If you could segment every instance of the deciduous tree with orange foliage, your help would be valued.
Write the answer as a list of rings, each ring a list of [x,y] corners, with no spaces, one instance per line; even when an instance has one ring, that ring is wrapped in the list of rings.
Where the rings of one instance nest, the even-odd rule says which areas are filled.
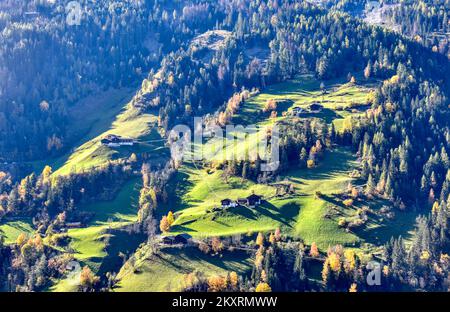
[[[209,278],[208,279],[208,291],[213,292],[219,292],[223,291],[227,289],[227,280],[225,277],[221,276],[213,276]]]
[[[310,256],[315,258],[319,256],[320,254],[316,243],[314,241],[311,245],[310,250]]]
[[[211,246],[212,250],[216,253],[218,253],[223,250],[224,246],[219,237],[213,237],[211,241]]]
[[[99,277],[95,276],[94,274],[88,266],[84,266],[80,274],[80,285],[83,289],[85,291],[91,291],[96,285],[99,281]]]
[[[167,233],[170,229],[170,224],[168,220],[167,216],[163,216],[160,222],[160,230],[165,233],[166,231]]]

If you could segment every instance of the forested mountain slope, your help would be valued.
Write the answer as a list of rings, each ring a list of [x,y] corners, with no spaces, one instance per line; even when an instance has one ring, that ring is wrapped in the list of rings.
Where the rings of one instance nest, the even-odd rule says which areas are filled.
[[[450,264],[448,260],[450,187],[449,59],[426,45],[340,12],[339,2],[333,7],[292,0],[185,1],[112,1],[82,2],[89,9],[78,27],[67,27],[57,9],[58,1],[30,1],[16,7],[14,0],[1,3],[2,48],[2,83],[0,156],[7,161],[42,160],[47,164],[60,156],[53,169],[48,166],[16,182],[8,171],[0,175],[0,220],[11,233],[11,222],[25,222],[26,233],[1,246],[0,283],[6,291],[41,291],[54,284],[65,289],[68,262],[76,259],[84,268],[73,289],[85,291],[113,290],[115,284],[124,289],[144,280],[137,275],[149,277],[149,285],[136,284],[136,290],[276,290],[280,291],[372,289],[364,283],[365,264],[373,259],[383,264],[383,290],[415,289],[445,290]],[[260,159],[233,160],[207,159],[193,165],[176,161],[156,161],[171,128],[180,123],[192,126],[195,115],[214,119],[219,125],[256,123],[269,138],[273,124],[281,126],[280,167],[270,172],[262,172]],[[69,143],[70,114],[80,98],[99,91],[139,85],[125,105],[111,105],[111,115],[99,119],[103,125],[91,133],[85,126],[86,140]],[[264,194],[264,204],[254,207],[216,208],[221,199],[250,196],[252,192]],[[138,141],[136,147],[110,146],[99,141],[107,134],[121,135]],[[194,236],[193,247],[171,246],[170,239],[177,234]],[[175,285],[169,277],[150,279],[159,270],[184,280]],[[125,248],[124,240],[134,238],[133,244],[145,243],[136,251]],[[24,21],[23,13],[37,11],[34,23]],[[301,108],[308,113],[291,118],[293,108]],[[159,140],[160,149],[146,148]]]
[[[1,12],[0,16],[1,44],[0,62],[1,66],[0,105],[0,146],[1,158],[5,161],[30,160],[41,159],[49,154],[55,155],[69,148],[71,143],[67,141],[66,123],[70,122],[69,107],[87,95],[111,88],[136,85],[153,65],[159,64],[162,54],[178,48],[199,29],[206,29],[214,26],[215,9],[211,9],[211,15],[203,18],[194,18],[193,13],[197,10],[209,10],[210,5],[195,7],[195,2],[185,1],[77,1],[83,9],[79,25],[71,25],[66,22],[66,1],[6,0],[0,4]],[[187,3],[194,3],[191,7]]]

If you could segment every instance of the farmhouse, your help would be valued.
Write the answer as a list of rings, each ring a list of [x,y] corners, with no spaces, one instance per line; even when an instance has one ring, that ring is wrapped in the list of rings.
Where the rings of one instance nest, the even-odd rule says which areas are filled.
[[[247,198],[247,205],[250,207],[255,207],[261,204],[261,196],[260,196],[253,194],[248,197]]]
[[[322,111],[323,107],[323,106],[317,103],[314,103],[309,106],[309,109],[312,114],[313,113],[318,113]]]
[[[162,242],[165,244],[170,245],[180,244],[185,245],[189,243],[191,239],[191,236],[187,234],[179,234],[175,236],[165,236],[162,238]]]
[[[70,229],[71,228],[81,228],[82,224],[81,222],[73,222],[69,223],[66,223],[66,227]]]
[[[291,115],[293,116],[297,116],[297,117],[301,115],[304,111],[301,107],[294,107],[292,110]]]
[[[235,202],[230,199],[223,199],[222,201],[221,199],[221,204],[222,208],[226,208],[235,207],[237,206],[236,202]]]
[[[133,146],[136,142],[134,139],[124,138],[120,136],[112,134],[109,134],[102,139],[101,142],[102,145],[110,147],[129,146]]]

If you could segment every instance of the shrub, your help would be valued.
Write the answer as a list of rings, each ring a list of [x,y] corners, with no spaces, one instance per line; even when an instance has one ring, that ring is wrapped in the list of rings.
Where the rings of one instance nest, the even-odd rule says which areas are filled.
[[[343,203],[346,207],[350,207],[353,206],[354,202],[354,200],[352,199],[347,199],[343,201]]]

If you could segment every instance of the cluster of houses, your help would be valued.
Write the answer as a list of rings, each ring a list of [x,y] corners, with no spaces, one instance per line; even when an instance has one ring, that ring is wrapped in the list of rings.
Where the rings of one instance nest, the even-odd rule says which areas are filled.
[[[241,206],[245,206],[251,208],[256,207],[262,203],[262,196],[257,195],[253,194],[245,198],[238,198],[237,200],[225,199],[221,200],[221,207],[224,208],[236,207]],[[176,246],[185,245],[195,245],[197,242],[193,239],[191,235],[184,233],[181,234],[162,236],[160,242],[165,245],[178,245]]]
[[[238,198],[238,199],[234,201],[230,199],[225,199],[221,200],[221,207],[223,208],[227,208],[241,206],[245,206],[251,208],[257,207],[257,206],[261,204],[262,200],[262,197],[258,195],[254,194],[251,195],[245,198]]]
[[[101,144],[105,146],[112,147],[128,146],[132,146],[137,143],[137,141],[133,139],[128,138],[124,138],[120,136],[112,134],[107,135],[101,139]]]
[[[312,103],[314,104],[309,105],[308,109],[306,109],[299,107],[294,107],[292,110],[291,115],[294,116],[299,117],[301,114],[306,113],[319,113],[323,110],[323,106],[321,104],[317,103]]]

